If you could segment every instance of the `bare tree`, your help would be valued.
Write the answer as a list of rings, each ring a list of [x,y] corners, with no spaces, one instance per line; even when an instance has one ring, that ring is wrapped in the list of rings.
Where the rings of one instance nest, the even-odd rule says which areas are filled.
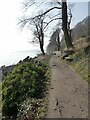
[[[37,38],[38,38],[40,44],[40,48],[43,54],[45,54],[44,51],[43,47],[44,45],[44,31],[47,27],[52,21],[62,20],[62,29],[64,33],[66,45],[67,45],[67,48],[73,47],[71,39],[69,32],[70,25],[72,16],[70,16],[69,22],[68,20],[67,5],[67,1],[65,0],[64,1],[62,0],[62,2],[58,2],[58,1],[53,3],[53,2],[48,3],[52,5],[52,7],[48,9],[48,8],[44,10],[43,11],[41,14],[34,15],[34,17],[23,18],[23,20],[21,20],[21,24],[22,22],[25,26],[26,23],[30,23],[31,20],[31,18],[35,26],[36,31],[35,29],[34,34],[36,37]],[[26,11],[29,7],[32,7],[34,5],[38,6],[39,1],[41,5],[46,2],[43,0],[40,1],[36,0],[38,1],[32,0],[30,1],[31,0],[27,0],[29,1],[25,3],[24,6],[26,7]],[[49,20],[48,18],[45,22],[42,18],[46,16],[48,16]],[[57,10],[57,12],[55,12],[53,11]],[[60,23],[59,27],[61,25]],[[59,41],[59,36],[58,39]],[[54,15],[52,14],[54,13]]]
[[[59,15],[61,14],[53,15],[54,14],[50,15],[48,14],[49,12],[55,10],[55,9],[59,10],[62,8],[60,7],[51,7],[51,8],[45,11],[46,12],[39,11],[39,14],[35,16],[31,17],[27,17],[27,15],[25,18],[25,16],[19,20],[21,21],[19,22],[22,28],[24,28],[24,26],[28,24],[28,27],[33,31],[34,39],[33,38],[32,43],[39,43],[41,51],[43,54],[44,55],[45,55],[44,48],[44,37],[46,28],[48,27],[51,22],[57,20],[61,19]],[[35,4],[35,0],[34,2],[33,0],[31,4],[28,3],[29,1],[25,4],[24,5],[26,8],[27,11],[28,7],[30,7]]]
[[[37,18],[32,21],[34,26],[34,32],[33,33],[35,37],[33,38],[35,38],[33,42],[36,42],[37,39],[39,42],[40,47],[41,51],[43,54],[44,55],[45,55],[44,48],[44,17],[39,17]]]

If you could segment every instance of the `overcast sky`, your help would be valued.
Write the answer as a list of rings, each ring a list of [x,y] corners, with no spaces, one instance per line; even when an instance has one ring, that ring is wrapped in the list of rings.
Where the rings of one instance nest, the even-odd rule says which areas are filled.
[[[21,32],[18,25],[17,26],[18,20],[18,19],[21,15],[22,7],[21,8],[22,4],[21,6],[21,0],[1,0],[0,3],[0,54],[3,54],[4,52],[17,51],[27,50],[38,49],[32,45],[33,44],[28,43],[28,37],[29,39],[31,35],[30,32],[25,30],[26,31]],[[81,21],[84,18],[88,15],[88,3],[84,2],[89,0],[83,0],[83,2],[78,4],[79,3],[75,3],[75,5],[73,9],[73,13],[74,15],[73,17],[72,26],[75,26],[77,22]],[[69,0],[71,1],[73,0]]]

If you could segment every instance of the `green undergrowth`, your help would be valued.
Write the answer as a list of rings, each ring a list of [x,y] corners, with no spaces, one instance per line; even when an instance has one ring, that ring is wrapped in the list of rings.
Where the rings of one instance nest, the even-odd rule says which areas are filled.
[[[70,63],[70,65],[72,65],[76,70],[83,78],[85,80],[89,83],[90,83],[89,78],[89,66],[88,68],[89,64],[89,50],[85,49],[82,50],[77,52],[70,56],[72,59],[73,57],[73,61],[68,63]]]
[[[27,62],[22,62],[17,64],[14,68],[7,76],[3,78],[2,87],[2,108],[3,120],[24,120],[34,118],[43,118],[45,114],[46,101],[45,100],[45,92],[47,89],[48,80],[50,75],[49,74],[48,64],[47,64],[43,62],[38,62],[31,61]]]
[[[1,110],[2,106],[2,82],[0,82],[0,120],[2,117],[2,108]]]

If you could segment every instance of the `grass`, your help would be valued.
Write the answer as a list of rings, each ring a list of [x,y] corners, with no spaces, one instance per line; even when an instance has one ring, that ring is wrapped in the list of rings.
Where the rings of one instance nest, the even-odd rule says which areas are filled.
[[[89,83],[90,82],[88,76],[89,76],[88,73],[89,73],[88,70],[88,57],[89,59],[88,54],[87,55],[84,49],[82,50],[77,52],[70,56],[71,58],[72,56],[73,60],[74,61],[70,62],[70,66],[71,64],[76,70],[83,78],[85,80]]]
[[[81,38],[73,42],[74,48],[75,53],[73,53],[75,54],[68,56],[74,60],[72,62],[68,62],[71,66],[75,68],[76,70],[83,78],[85,80],[89,83],[90,83],[90,71],[89,67],[90,61],[90,55],[89,57],[90,51],[90,44],[88,40],[89,40],[87,37],[85,38]]]

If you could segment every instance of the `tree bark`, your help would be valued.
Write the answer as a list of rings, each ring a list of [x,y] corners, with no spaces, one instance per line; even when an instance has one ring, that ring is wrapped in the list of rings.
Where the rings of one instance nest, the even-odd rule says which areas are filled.
[[[58,46],[57,44],[58,50],[59,52],[60,50],[60,43],[59,32],[57,36],[57,40]]]
[[[42,33],[42,34],[39,38],[40,48],[43,55],[45,55],[44,48],[43,49],[44,45],[44,33]]]
[[[62,1],[62,29],[64,33],[65,40],[67,48],[73,48],[73,46],[70,34],[69,33],[67,25],[68,21],[67,8],[67,4],[66,0],[64,0],[64,3],[63,0]]]
[[[44,44],[40,43],[40,48],[43,55],[45,55],[44,48],[43,50],[43,45]]]

